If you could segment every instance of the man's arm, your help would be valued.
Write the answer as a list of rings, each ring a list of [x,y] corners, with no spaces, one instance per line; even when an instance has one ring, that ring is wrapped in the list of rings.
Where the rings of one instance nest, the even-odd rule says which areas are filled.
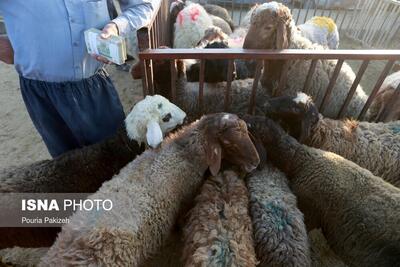
[[[14,62],[14,52],[10,42],[7,36],[0,36],[0,61],[2,61],[8,64],[13,64]]]
[[[150,21],[152,17],[153,11],[153,6],[151,0],[119,0],[122,13],[118,17],[114,19],[103,28],[101,36],[102,38],[106,39],[113,35],[125,36],[131,32],[135,31],[147,25]],[[97,60],[107,64],[111,63],[104,58],[100,56],[94,56]]]
[[[125,36],[130,32],[135,31],[145,26],[150,22],[153,12],[153,6],[151,0],[119,0],[121,9],[123,13],[112,21],[117,25],[120,35]]]

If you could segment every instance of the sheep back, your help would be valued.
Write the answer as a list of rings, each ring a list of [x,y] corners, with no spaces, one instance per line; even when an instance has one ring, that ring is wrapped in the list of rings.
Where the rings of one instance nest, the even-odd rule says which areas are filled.
[[[248,193],[244,181],[240,179],[234,171],[226,171],[214,177],[210,177],[205,181],[200,193],[195,200],[195,206],[191,211],[186,225],[183,230],[185,243],[183,255],[185,266],[256,266],[256,259],[252,237],[252,229],[251,222],[248,212]]]
[[[385,123],[378,123],[358,122],[351,120],[345,120],[343,121],[324,118],[319,120],[317,124],[313,129],[311,136],[306,143],[311,146],[336,153],[354,162],[360,166],[369,170],[374,174],[381,177],[395,186],[400,187],[400,121]]]
[[[304,222],[303,215],[297,207],[297,203],[296,198],[289,188],[286,176],[282,172],[270,165],[266,165],[262,171],[256,171],[249,175],[247,180],[250,196],[250,211],[253,224],[257,255],[260,262],[259,266],[310,266],[310,250],[306,228]]]
[[[67,152],[52,160],[45,160],[30,164],[26,164],[21,166],[7,168],[0,171],[0,192],[5,193],[13,192],[46,193],[70,193],[68,192],[80,193],[95,192],[101,185],[105,181],[109,179],[130,161],[136,157],[142,151],[137,143],[128,139],[124,127],[120,127],[116,135],[96,144]]]
[[[342,258],[345,263],[351,266],[394,266],[400,262],[400,231],[398,226],[400,222],[398,211],[400,207],[400,190],[352,162],[336,154],[297,144],[294,158],[286,158],[285,161],[290,161],[290,165],[286,163],[286,171],[290,179],[291,188],[297,197],[300,208],[306,217],[313,225],[321,228],[329,244],[335,253]],[[283,146],[284,142],[280,142],[279,148],[280,153],[284,154],[288,147]]]
[[[62,263],[78,265],[137,266],[141,264],[161,247],[171,231],[180,210],[191,198],[202,181],[202,176],[207,166],[196,161],[196,155],[185,150],[184,147],[189,147],[194,144],[179,145],[174,142],[168,143],[158,151],[147,151],[126,166],[111,180],[103,184],[98,192],[88,198],[93,199],[111,199],[114,206],[110,212],[102,211],[76,212],[70,219],[70,223],[64,226],[54,245],[50,249],[43,261],[42,266],[52,266]]]
[[[347,265],[343,263],[341,259],[332,251],[322,233],[321,229],[314,229],[308,233],[311,246],[311,258],[312,262],[311,266],[316,267],[347,267]]]

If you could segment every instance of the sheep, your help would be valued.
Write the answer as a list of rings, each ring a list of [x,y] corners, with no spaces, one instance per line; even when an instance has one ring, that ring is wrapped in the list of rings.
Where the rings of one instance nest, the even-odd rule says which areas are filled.
[[[219,27],[224,33],[228,35],[232,34],[232,31],[229,25],[226,21],[219,17],[218,16],[210,15],[211,18],[213,23],[213,26]]]
[[[143,151],[138,143],[145,142],[147,134],[152,131],[146,126],[150,126],[160,130],[162,134],[166,134],[182,123],[186,113],[163,97],[155,95],[156,96],[148,96],[136,104],[128,115],[125,120],[125,127],[120,127],[116,135],[96,144],[68,152],[52,160],[45,160],[30,164],[14,167],[9,167],[0,171],[0,193],[20,192],[39,193],[66,193],[71,192],[78,193],[95,192],[104,181],[110,178],[125,165]],[[151,143],[153,142],[150,137],[147,141]],[[161,141],[158,138],[157,143]]]
[[[178,72],[177,70],[176,93],[176,98],[174,102],[184,110],[186,111],[188,121],[191,121],[200,117],[204,113],[209,113],[220,112],[224,110],[224,97],[226,85],[226,82],[214,83],[204,83],[204,103],[207,103],[203,107],[199,106],[198,97],[199,83],[195,82],[187,82],[185,75],[185,67],[183,62],[177,59]],[[233,113],[240,114],[247,113],[254,79],[246,79],[232,81],[231,88],[231,103],[229,111]],[[171,89],[170,63],[168,61],[158,60],[153,65],[154,83],[157,93],[169,97]],[[255,99],[256,105],[256,114],[264,114],[262,108],[263,105],[268,96],[260,93]],[[261,92],[261,86],[257,85],[258,91]]]
[[[298,26],[303,36],[308,39],[312,42],[331,49],[338,49],[339,45],[339,35],[336,24],[331,18],[327,17],[314,16],[310,19],[305,22],[305,23]]]
[[[212,19],[200,4],[191,3],[185,7],[178,13],[176,21],[174,25],[175,29],[174,31],[173,48],[191,48],[196,46],[196,45],[203,36],[206,29],[214,24],[213,23]]]
[[[198,118],[203,114],[219,112],[224,111],[224,103],[223,99],[225,94],[226,82],[212,83],[204,83],[204,87],[203,91],[204,97],[204,103],[206,103],[203,107],[199,106],[198,99],[199,82],[187,82],[186,75],[185,65],[183,61],[177,59],[176,98],[174,102],[184,110],[186,111],[188,120],[191,121]],[[233,113],[240,114],[247,113],[254,79],[245,79],[243,80],[234,80],[231,84],[231,104],[228,111]],[[170,98],[171,86],[170,65],[169,61],[159,60],[153,60],[154,85],[157,93]],[[269,96],[262,89],[258,83],[257,88],[258,93],[255,99],[256,107],[255,114],[264,114],[262,107]]]
[[[199,43],[197,47],[207,48],[229,48],[232,43],[232,38],[227,35],[218,27],[212,26],[207,29],[203,38]],[[216,76],[220,76],[224,78],[222,78],[214,81],[214,82],[227,81],[227,70],[229,61],[225,59],[226,60],[206,60],[205,75],[205,81],[209,83],[208,77]],[[248,60],[234,59],[234,70],[236,75],[232,78],[240,79],[253,78],[255,73],[256,65],[256,60]],[[219,70],[208,71],[208,68],[207,64],[213,66]],[[235,39],[234,44],[243,43],[243,38],[241,39]],[[196,71],[199,72],[199,63],[197,63]],[[212,47],[210,43],[217,43]],[[196,81],[194,80],[190,80],[188,75],[188,81]]]
[[[153,121],[156,129],[160,129],[163,134],[167,133],[180,124],[182,124],[185,113],[162,96],[148,96],[143,100],[137,103],[125,120],[125,127],[121,127],[115,135],[97,144],[68,152],[54,159],[41,161],[16,167],[10,167],[0,171],[0,193],[91,193],[96,191],[104,181],[108,180],[124,166],[144,150],[137,143],[146,140],[146,127],[149,121]],[[49,228],[6,228],[2,227],[0,231],[0,248],[15,246],[47,246],[51,245],[60,229],[55,227]]]
[[[311,266],[316,267],[348,267],[343,262],[331,249],[322,233],[321,229],[314,229],[308,233],[309,238],[311,245],[311,258],[312,262]]]
[[[251,24],[242,48],[251,49],[285,49],[289,48],[298,49],[308,49],[312,50],[319,49],[323,50],[323,47],[312,43],[301,35],[296,29],[289,9],[285,6],[276,2],[269,2],[258,6],[254,11],[251,20]],[[296,60],[285,63],[281,60],[264,61],[264,67],[262,83],[270,95],[295,95],[300,89],[305,82],[311,62],[304,60]],[[330,97],[322,113],[326,116],[332,118],[336,117],[340,110],[354,81],[355,75],[351,68],[348,64],[344,63],[342,67],[333,89],[334,97]],[[336,65],[335,60],[318,60],[314,74],[311,80],[309,89],[311,95],[318,106],[322,103],[328,84]],[[360,86],[358,86],[346,112],[346,117],[354,117],[358,116],[367,100],[368,97]],[[286,83],[284,88],[280,92],[276,92],[276,87],[280,79],[282,69],[286,66],[288,69]]]
[[[186,266],[238,266],[255,267],[257,263],[252,236],[252,228],[251,220],[248,214],[248,192],[245,184],[233,170],[227,170],[215,176],[209,177],[202,186],[200,194],[196,197],[194,206],[189,213],[189,217],[187,222],[183,229],[184,239],[183,260]]]
[[[158,150],[147,150],[140,156],[123,168],[120,173],[104,184],[95,194],[91,195],[88,199],[111,199],[114,208],[108,212],[104,210],[83,212],[77,212],[70,219],[70,223],[64,226],[56,241],[49,251],[42,259],[41,266],[69,265],[98,266],[136,266],[140,265],[160,248],[170,233],[179,213],[190,201],[194,194],[201,184],[204,173],[209,167],[211,174],[216,175],[219,171],[222,159],[248,172],[256,168],[259,162],[259,156],[247,133],[246,124],[235,115],[226,113],[219,113],[205,116],[166,138]]]
[[[32,248],[28,248],[15,247],[11,248],[0,250],[0,266],[10,266],[29,267],[33,267],[38,265],[42,256],[48,251],[48,247]]]
[[[216,16],[224,20],[229,26],[231,30],[231,33],[235,28],[235,27],[231,17],[226,9],[220,6],[211,4],[205,4],[204,7],[205,10],[210,14],[214,16]]]
[[[398,95],[400,88],[400,71],[397,71],[387,77],[386,78],[383,83],[370,107],[368,111],[368,121],[379,121],[382,115],[385,122],[389,121],[400,120],[400,98]],[[393,108],[384,113],[384,111],[391,101],[395,101],[391,107]]]
[[[260,4],[255,4],[246,14],[241,21],[239,27],[236,27],[232,34],[229,35],[228,44],[230,48],[242,48],[244,40],[250,26],[250,20],[253,12],[259,5]]]
[[[400,189],[375,176],[371,172],[340,156],[333,153],[306,146],[299,143],[292,137],[283,131],[278,124],[265,117],[259,117],[245,116],[245,120],[249,125],[249,131],[254,135],[260,137],[269,155],[269,159],[282,171],[287,175],[292,190],[297,197],[299,209],[304,213],[307,229],[321,228],[324,235],[333,251],[349,266],[399,266],[400,258],[400,217],[398,212],[400,208]]]
[[[318,111],[311,99],[303,93],[299,93],[297,97],[280,97],[271,99],[266,103],[265,110],[266,114],[275,118],[290,126],[291,134],[301,142],[307,145],[336,153],[366,169],[370,170],[373,174],[383,178],[388,182],[400,188],[400,121],[385,123],[379,123],[359,122],[352,120],[335,120],[323,117]]]
[[[178,125],[182,124],[186,116],[185,112],[162,96],[158,95],[151,96],[146,96],[144,100],[140,101],[136,104],[128,115],[125,120],[125,124],[128,136],[133,140],[135,140],[140,144],[145,143],[154,148],[156,148],[162,141],[165,134],[173,130]]]
[[[270,164],[261,169],[250,174],[247,179],[247,185],[249,189],[250,197],[250,211],[253,225],[257,256],[260,261],[259,266],[310,266],[310,247],[302,213],[298,210],[295,196],[289,188],[286,176]]]

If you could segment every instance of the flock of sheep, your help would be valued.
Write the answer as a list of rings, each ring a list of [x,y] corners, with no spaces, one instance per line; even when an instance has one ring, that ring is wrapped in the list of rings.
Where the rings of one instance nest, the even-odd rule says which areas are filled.
[[[246,114],[253,81],[253,62],[235,62],[237,79],[232,82],[232,100],[230,113],[222,113],[226,77],[212,70],[205,74],[210,81],[204,84],[205,106],[200,110],[197,100],[196,62],[178,61],[175,105],[160,95],[148,96],[136,104],[115,136],[100,143],[67,153],[57,158],[23,166],[13,167],[0,171],[0,193],[17,192],[91,192],[90,199],[110,199],[115,203],[111,212],[79,211],[72,215],[68,224],[45,235],[36,228],[0,228],[0,249],[0,261],[19,266],[290,266],[400,266],[400,110],[396,109],[390,114],[393,121],[384,123],[353,120],[359,113],[368,98],[359,85],[346,114],[347,119],[335,120],[355,77],[350,67],[344,64],[327,107],[320,113],[318,108],[336,63],[327,60],[319,60],[311,84],[310,96],[300,92],[310,64],[304,61],[289,62],[287,85],[279,96],[273,97],[283,66],[282,62],[265,62],[254,116]],[[275,2],[254,6],[238,28],[234,26],[228,14],[221,7],[178,1],[172,4],[170,11],[175,23],[174,46],[207,48],[219,43],[221,48],[237,45],[255,49],[328,49],[311,41],[294,25],[288,8]],[[367,116],[370,121],[376,120],[396,91],[400,78],[396,72],[386,80]],[[168,97],[171,89],[170,61],[153,62],[155,86],[158,93]],[[210,61],[206,68],[226,67],[226,61]],[[319,18],[307,25],[332,25],[320,23]],[[335,33],[329,30],[316,35]],[[313,31],[306,25],[303,31]],[[49,248],[19,248],[30,246]]]

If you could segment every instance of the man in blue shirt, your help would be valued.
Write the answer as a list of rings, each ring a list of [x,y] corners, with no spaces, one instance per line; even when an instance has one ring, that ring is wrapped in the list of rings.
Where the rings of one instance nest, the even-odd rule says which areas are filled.
[[[123,123],[124,115],[121,103],[110,79],[103,69],[106,60],[99,57],[93,57],[87,53],[84,38],[84,31],[92,27],[104,30],[101,38],[108,38],[112,35],[119,35],[123,36],[144,26],[149,22],[154,8],[150,0],[119,0],[122,12],[119,16],[111,21],[106,0],[0,0],[0,12],[4,17],[8,38],[0,38],[0,60],[9,63],[13,62],[20,77],[20,83],[22,95],[29,114],[35,126],[42,137],[50,153],[54,157],[66,151],[95,143],[114,134],[119,126]]]

